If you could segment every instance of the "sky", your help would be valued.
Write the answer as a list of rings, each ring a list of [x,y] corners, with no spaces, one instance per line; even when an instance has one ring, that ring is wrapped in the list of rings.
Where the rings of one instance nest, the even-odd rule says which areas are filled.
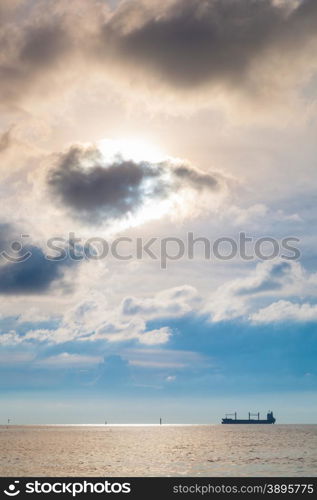
[[[0,0],[0,165],[2,205],[0,227],[0,423],[31,424],[158,423],[160,417],[167,423],[219,423],[225,413],[237,411],[239,416],[272,410],[279,423],[317,423],[317,323],[316,190],[317,5],[315,0],[166,0],[87,1],[37,0]]]

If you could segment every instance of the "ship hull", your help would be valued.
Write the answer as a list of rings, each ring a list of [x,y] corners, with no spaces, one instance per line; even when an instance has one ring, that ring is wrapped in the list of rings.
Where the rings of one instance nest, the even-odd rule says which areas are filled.
[[[222,422],[222,424],[273,424],[275,423],[275,419],[271,421],[272,420],[256,420],[248,419],[244,420],[236,419],[223,419]]]

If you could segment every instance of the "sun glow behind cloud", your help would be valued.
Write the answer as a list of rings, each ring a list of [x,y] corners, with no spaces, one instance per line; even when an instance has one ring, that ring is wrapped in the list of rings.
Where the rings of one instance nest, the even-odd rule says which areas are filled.
[[[155,189],[156,177],[150,177],[143,182],[144,199],[142,204],[137,210],[127,213],[124,219],[116,220],[115,227],[115,233],[119,232],[128,228],[140,226],[149,221],[153,221],[161,219],[167,216],[172,219],[194,217],[198,215],[203,207],[208,207],[213,210],[218,206],[221,197],[217,196],[211,198],[209,194],[202,191],[200,193],[199,199],[197,199],[197,191],[191,186],[186,184],[173,190],[169,189],[166,197],[159,198],[153,195]],[[97,141],[96,145],[102,156],[103,160],[106,164],[112,164],[119,160],[130,161],[141,164],[148,163],[159,168],[165,163],[170,166],[166,169],[161,169],[160,176],[160,182],[170,186],[175,182],[173,171],[174,168],[191,168],[186,159],[177,157],[172,157],[167,154],[154,143],[135,137],[113,139],[107,138]]]
[[[165,161],[172,161],[172,159],[155,144],[147,140],[137,137],[131,137],[113,139],[107,138],[100,140],[96,144],[105,161],[111,163],[120,158],[124,159],[125,161],[157,163],[158,164]],[[134,213],[129,213],[125,219],[116,222],[116,227],[115,232],[121,231],[130,228],[139,226],[151,220],[157,220],[167,215],[172,210],[175,200],[170,198],[165,200],[148,199],[140,209]],[[153,179],[146,182],[149,184],[153,183]],[[150,184],[148,189],[151,190]]]
[[[119,159],[138,163],[147,162],[153,164],[159,164],[166,161],[176,166],[182,164],[184,160],[169,156],[156,144],[138,137],[130,137],[113,139],[105,138],[97,142],[96,145],[101,153],[106,163],[111,163]],[[168,215],[172,215],[177,211],[177,207],[182,207],[185,193],[175,193],[169,194],[168,198],[158,200],[147,196],[143,205],[136,212],[127,214],[125,219],[116,221],[116,225],[115,232],[142,225],[151,220],[158,220]],[[155,179],[150,179],[145,182],[145,192],[147,189],[147,184],[150,193]],[[167,171],[165,175],[167,183],[171,181],[170,175]]]
[[[101,152],[105,160],[111,162],[115,160],[116,158],[121,157],[125,160],[131,160],[136,162],[140,162],[144,161],[154,163],[158,163],[167,159],[168,157],[158,146],[148,141],[138,138],[133,138],[114,139],[103,139],[97,142],[97,147]]]

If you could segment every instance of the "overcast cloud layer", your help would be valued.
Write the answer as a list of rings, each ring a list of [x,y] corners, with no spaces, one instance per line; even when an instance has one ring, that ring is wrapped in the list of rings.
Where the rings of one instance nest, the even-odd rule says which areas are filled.
[[[122,89],[132,84],[141,90],[147,87],[167,90],[190,91],[197,92],[199,88],[216,90],[216,95],[241,93],[247,98],[258,100],[272,98],[278,93],[279,97],[291,88],[308,80],[316,66],[316,38],[317,9],[315,0],[303,0],[299,2],[274,2],[270,0],[232,0],[225,2],[221,0],[183,0],[169,1],[162,5],[155,1],[130,1],[118,3],[117,7],[110,8],[103,2],[93,1],[88,4],[79,0],[68,5],[61,1],[44,3],[39,0],[28,6],[25,1],[17,2],[17,9],[4,5],[3,10],[9,15],[1,17],[0,34],[3,49],[0,59],[1,91],[2,104],[14,106],[28,98],[39,99],[48,92],[53,95],[68,87],[74,89],[74,80],[83,79],[110,82],[122,81]],[[276,69],[282,70],[277,79]]]
[[[285,61],[300,55],[305,50],[314,48],[310,44],[316,40],[317,6],[313,0],[305,0],[296,6],[290,2],[273,2],[269,0],[232,0],[225,2],[218,0],[183,0],[174,2],[166,2],[166,7],[151,11],[146,4],[128,4],[118,11],[103,28],[106,54],[108,45],[113,49],[115,58],[124,60],[126,64],[131,66],[138,65],[150,73],[176,87],[194,88],[201,85],[208,84],[219,86],[225,85],[234,90],[240,87],[245,92],[262,92],[263,78],[269,78],[270,74],[265,75],[261,69],[266,66],[266,72],[270,67],[274,73],[274,65],[279,62],[283,65]]]

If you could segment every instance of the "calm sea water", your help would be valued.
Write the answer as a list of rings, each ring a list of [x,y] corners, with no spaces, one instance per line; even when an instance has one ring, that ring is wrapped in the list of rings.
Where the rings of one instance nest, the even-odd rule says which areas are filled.
[[[317,425],[294,425],[176,426],[109,426],[42,426],[0,427],[0,476],[7,476],[184,476],[317,476]]]

